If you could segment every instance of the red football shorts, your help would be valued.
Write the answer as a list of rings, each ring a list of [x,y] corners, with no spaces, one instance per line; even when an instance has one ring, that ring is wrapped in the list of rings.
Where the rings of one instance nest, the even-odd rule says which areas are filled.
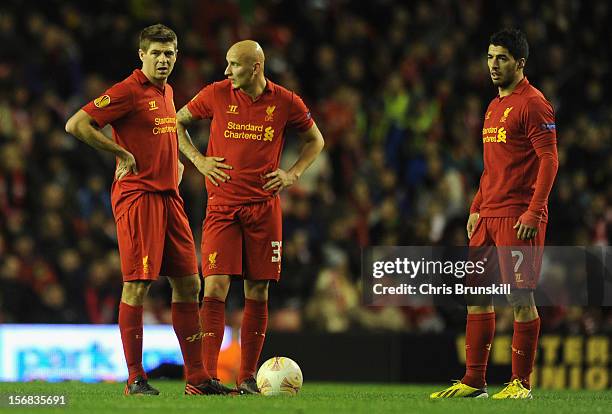
[[[127,211],[116,220],[117,232],[122,271],[124,281],[143,280],[156,280],[160,275],[174,277],[190,276],[198,273],[195,245],[186,214],[184,210],[182,199],[175,195],[164,193],[145,192],[130,205]]]
[[[470,248],[496,247],[492,249],[470,249],[471,260],[480,260],[487,256],[486,275],[487,282],[508,283],[515,289],[536,289],[539,278],[545,239],[546,223],[540,223],[538,232],[534,238],[529,240],[518,240],[517,235],[517,229],[513,228],[518,219],[517,217],[480,217],[477,223],[469,243]]]
[[[279,280],[281,267],[282,235],[282,216],[280,202],[280,198],[277,196],[263,202],[234,206],[208,206],[203,226],[203,232],[201,248],[202,256],[202,272],[204,277],[212,275],[240,275],[249,280]]]

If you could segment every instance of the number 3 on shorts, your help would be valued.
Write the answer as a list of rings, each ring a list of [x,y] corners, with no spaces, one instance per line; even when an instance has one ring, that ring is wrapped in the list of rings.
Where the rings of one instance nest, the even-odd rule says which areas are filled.
[[[273,255],[271,259],[271,262],[280,262],[281,260],[281,253],[282,241],[271,241],[271,245],[273,248],[272,253],[273,251]]]

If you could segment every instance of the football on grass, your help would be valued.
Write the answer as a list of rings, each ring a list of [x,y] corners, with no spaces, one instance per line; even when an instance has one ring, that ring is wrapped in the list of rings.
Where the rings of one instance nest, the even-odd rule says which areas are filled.
[[[301,370],[297,363],[286,357],[273,357],[262,364],[257,374],[257,385],[262,395],[269,396],[287,395],[292,396],[296,395],[301,388],[303,383],[303,378]]]

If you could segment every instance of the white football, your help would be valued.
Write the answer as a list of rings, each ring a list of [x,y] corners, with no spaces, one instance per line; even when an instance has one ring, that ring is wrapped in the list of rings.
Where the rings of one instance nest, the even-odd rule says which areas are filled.
[[[285,395],[292,396],[296,395],[301,388],[303,383],[303,378],[301,370],[297,363],[286,357],[273,357],[262,364],[257,374],[257,385],[262,395],[269,396]]]

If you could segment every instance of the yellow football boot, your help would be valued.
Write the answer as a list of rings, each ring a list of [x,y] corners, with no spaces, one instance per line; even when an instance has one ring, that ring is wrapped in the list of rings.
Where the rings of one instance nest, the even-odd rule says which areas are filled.
[[[430,399],[453,398],[488,398],[488,393],[486,387],[480,389],[472,387],[462,383],[460,380],[455,380],[453,385],[441,391],[430,394]]]
[[[515,379],[508,383],[507,383],[505,388],[491,397],[494,399],[532,399],[533,397],[530,389],[525,388],[522,383],[519,379]]]

